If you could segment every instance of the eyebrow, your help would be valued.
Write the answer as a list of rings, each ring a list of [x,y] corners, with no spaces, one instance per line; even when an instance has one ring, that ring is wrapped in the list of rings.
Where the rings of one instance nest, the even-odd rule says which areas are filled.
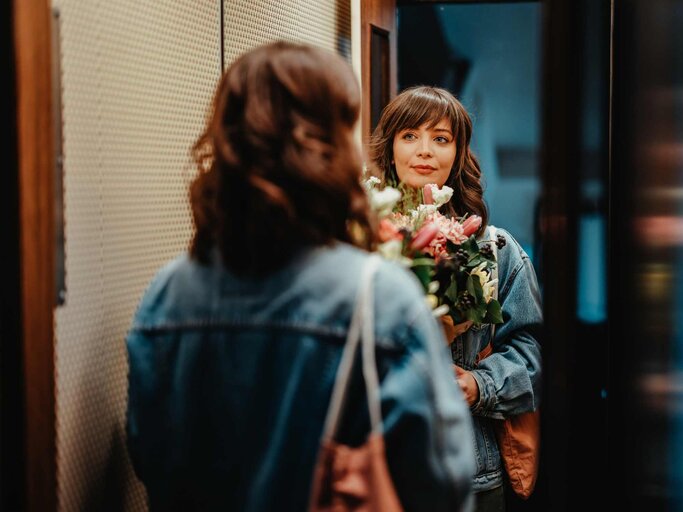
[[[451,130],[443,128],[432,128],[429,130],[436,132],[444,132],[450,134],[448,135],[452,135],[452,134]],[[402,133],[408,131],[417,130],[417,128],[405,128],[396,133]]]

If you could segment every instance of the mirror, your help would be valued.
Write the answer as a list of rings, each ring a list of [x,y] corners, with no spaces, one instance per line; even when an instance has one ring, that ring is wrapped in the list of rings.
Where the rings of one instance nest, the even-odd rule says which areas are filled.
[[[461,101],[472,117],[473,125],[472,148],[479,159],[483,175],[484,195],[490,214],[490,223],[510,231],[530,256],[538,271],[540,258],[538,243],[538,200],[540,193],[539,160],[540,136],[541,2],[526,2],[482,4],[453,2],[440,4],[425,3],[397,5],[397,49],[398,91],[414,85],[433,85],[447,89]]]

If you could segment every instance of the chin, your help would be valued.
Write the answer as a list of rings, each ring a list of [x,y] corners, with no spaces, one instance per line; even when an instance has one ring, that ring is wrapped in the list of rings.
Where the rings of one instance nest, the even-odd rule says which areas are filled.
[[[428,184],[435,184],[440,187],[444,184],[440,183],[435,176],[428,176],[418,175],[416,176],[411,176],[406,179],[405,182],[407,185],[413,188],[422,188]]]

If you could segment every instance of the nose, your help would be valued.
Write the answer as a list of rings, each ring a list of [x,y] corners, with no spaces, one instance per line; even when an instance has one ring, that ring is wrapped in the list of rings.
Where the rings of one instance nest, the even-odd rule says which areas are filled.
[[[417,156],[422,157],[432,157],[432,151],[430,141],[428,137],[424,137],[420,142],[417,152]]]

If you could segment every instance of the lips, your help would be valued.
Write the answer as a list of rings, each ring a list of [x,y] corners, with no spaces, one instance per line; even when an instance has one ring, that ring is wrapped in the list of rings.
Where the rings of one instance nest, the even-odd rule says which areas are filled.
[[[411,167],[418,173],[424,175],[430,174],[436,170],[436,168],[432,166],[426,165],[417,165]]]

